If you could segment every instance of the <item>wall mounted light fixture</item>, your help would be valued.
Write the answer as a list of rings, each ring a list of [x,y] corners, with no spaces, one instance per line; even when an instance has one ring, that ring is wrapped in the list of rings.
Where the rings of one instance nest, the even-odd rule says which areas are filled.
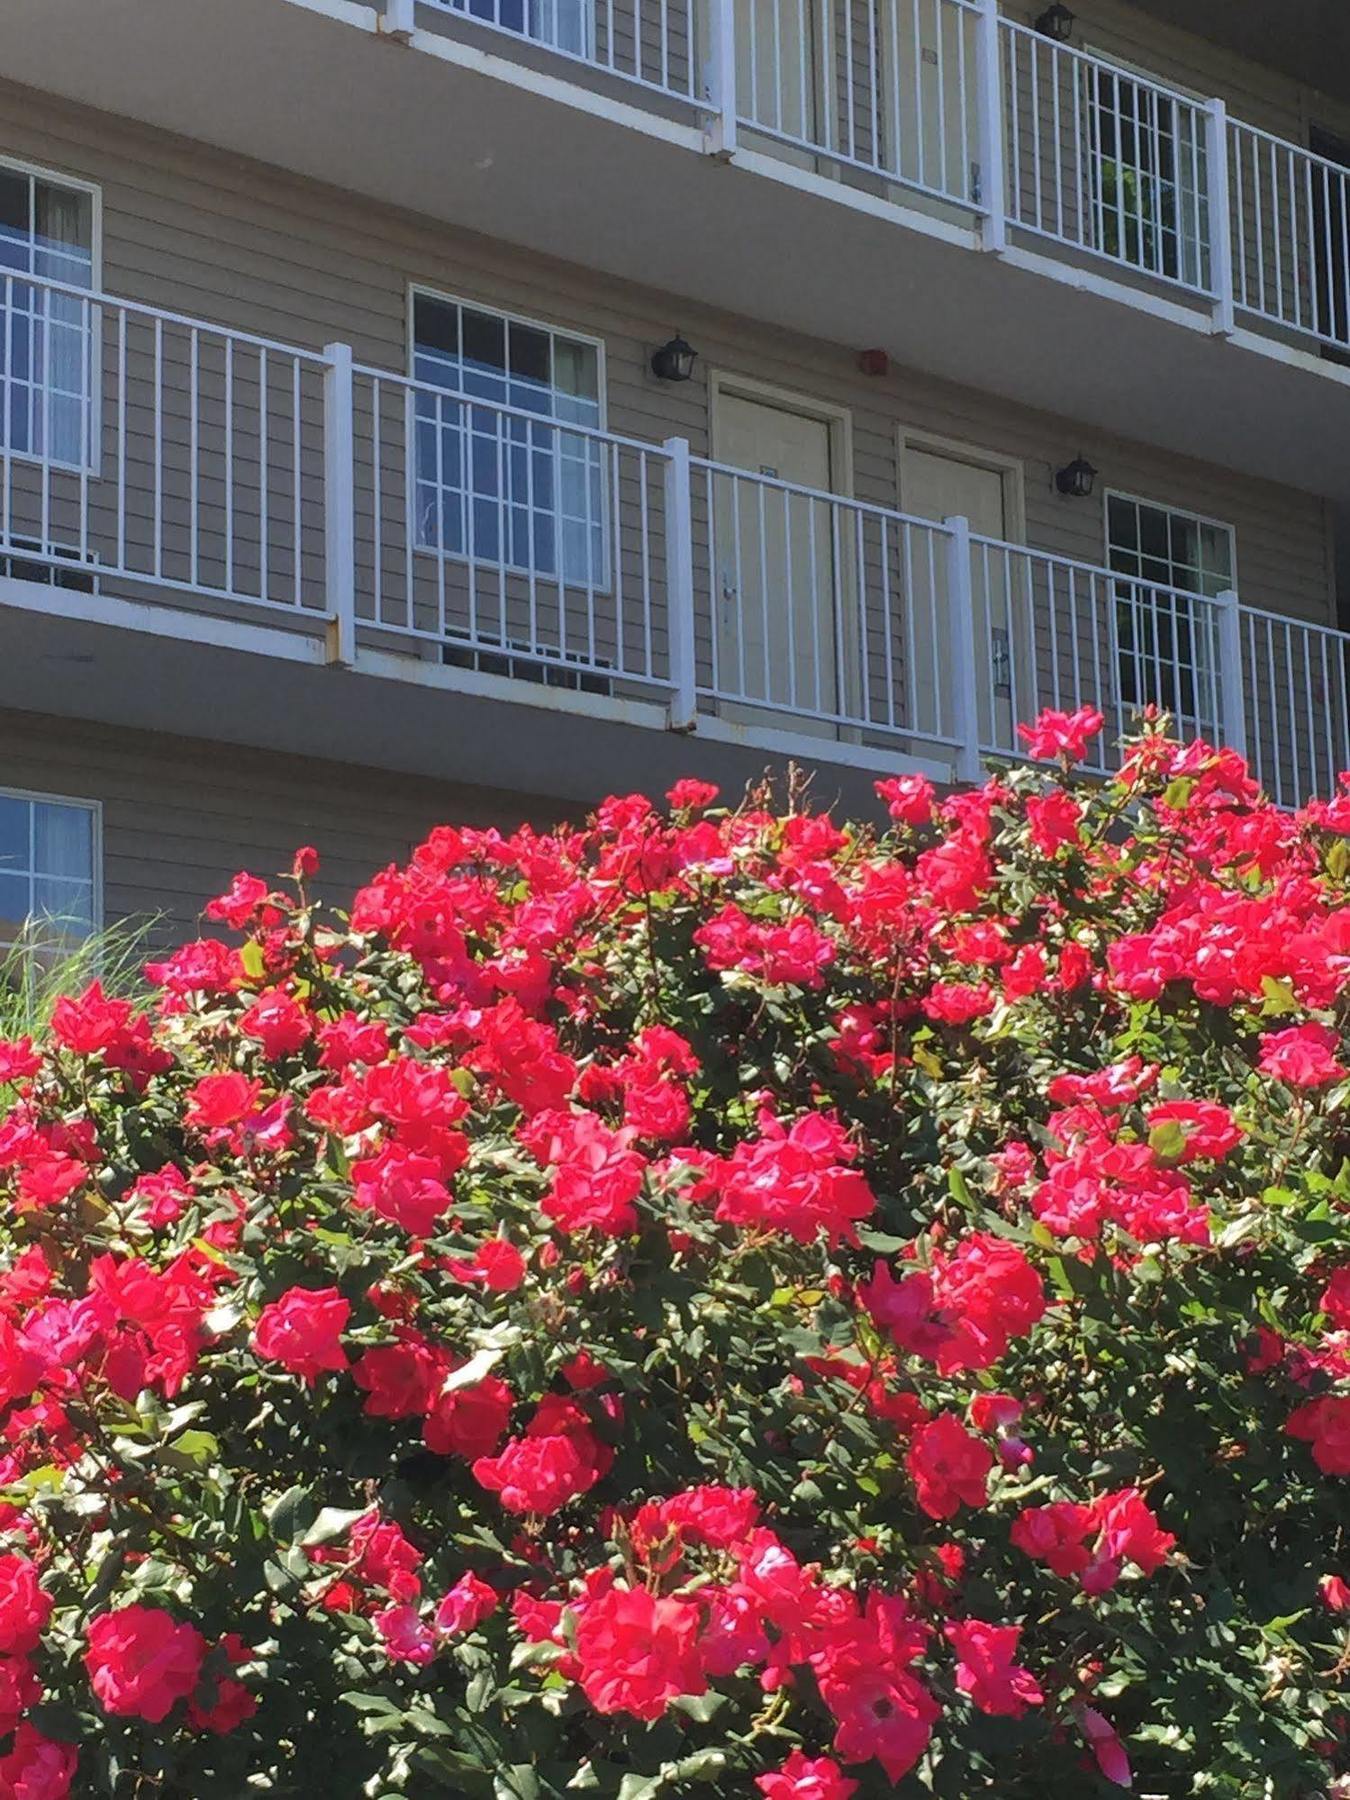
[[[1057,490],[1064,496],[1077,498],[1087,498],[1092,495],[1098,470],[1080,454],[1076,458],[1056,471],[1054,479]]]
[[[652,355],[651,366],[653,373],[660,379],[673,382],[685,382],[691,378],[697,353],[681,335],[678,333]]]
[[[1034,20],[1034,30],[1056,42],[1067,42],[1071,36],[1077,16],[1060,0],[1054,2]]]

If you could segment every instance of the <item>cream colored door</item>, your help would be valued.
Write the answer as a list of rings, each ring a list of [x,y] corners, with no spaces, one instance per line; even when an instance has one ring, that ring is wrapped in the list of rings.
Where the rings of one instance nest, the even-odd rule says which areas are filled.
[[[713,557],[717,688],[724,698],[747,705],[733,707],[733,714],[753,709],[755,722],[765,723],[765,708],[797,715],[796,729],[834,730],[822,720],[838,713],[837,575],[830,503],[819,496],[832,488],[832,448],[829,422],[761,399],[722,390],[715,401],[714,446],[717,461],[747,471],[748,479],[723,473],[713,478]]]
[[[781,140],[775,154],[808,169],[816,167],[816,158],[810,147],[819,145],[820,93],[821,71],[814,49],[820,0],[739,0],[735,8],[735,41],[739,116]]]
[[[901,503],[905,513],[935,520],[964,515],[974,534],[1004,541],[1011,536],[1007,505],[1007,476],[1003,470],[932,449],[909,445],[904,450]],[[978,672],[982,733],[986,742],[1007,745],[1013,722],[1009,675],[1015,637],[1026,628],[1015,605],[1010,612],[1010,570],[1007,558],[999,553],[982,554],[976,549],[972,571],[977,654],[989,660]],[[933,682],[943,680],[943,657],[951,640],[941,611],[945,606],[945,569],[934,567],[931,580],[916,583],[913,640],[916,666],[912,694],[919,729],[935,729],[940,722],[932,693]],[[931,596],[936,605],[923,603]]]
[[[906,184],[906,192],[893,196],[923,206],[913,189],[960,204],[978,197],[975,111],[976,21],[971,9],[934,0],[880,0],[881,77],[878,101],[881,161],[884,171]]]

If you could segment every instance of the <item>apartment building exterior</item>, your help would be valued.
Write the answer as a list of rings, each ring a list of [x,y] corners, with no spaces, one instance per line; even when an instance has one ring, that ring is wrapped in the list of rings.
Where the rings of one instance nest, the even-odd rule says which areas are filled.
[[[0,133],[0,921],[46,911],[78,922],[153,911],[177,934],[235,867],[279,868],[296,842],[316,841],[338,893],[443,816],[510,824],[697,772],[731,788],[796,758],[826,797],[861,804],[875,775],[911,767],[951,781],[1018,751],[1015,723],[1046,706],[1100,705],[1113,738],[1144,703],[1245,752],[1281,802],[1329,790],[1350,759],[1350,698],[1337,576],[1350,551],[1350,25],[1313,0],[1088,0],[1027,10],[986,0],[9,0]]]

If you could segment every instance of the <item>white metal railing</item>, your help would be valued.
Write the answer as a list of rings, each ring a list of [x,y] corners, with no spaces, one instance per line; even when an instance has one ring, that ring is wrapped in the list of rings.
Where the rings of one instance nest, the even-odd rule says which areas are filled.
[[[1145,707],[1156,706],[1171,714],[1180,733],[1216,741],[1232,736],[1236,715],[1233,704],[1225,705],[1224,669],[1238,621],[1236,595],[1208,597],[1029,548],[976,536],[971,542],[975,608],[987,656],[980,670],[979,721],[982,747],[1001,756],[1020,752],[1016,725],[1047,708],[1070,711],[1087,704],[1101,710],[1108,724],[1096,747],[1103,755]]]
[[[1326,796],[1334,792],[1339,773],[1350,768],[1350,691],[1347,686],[1350,636],[1339,631],[1244,606],[1241,610],[1241,674],[1247,719],[1247,749],[1255,777],[1280,805],[1294,805],[1314,794]]]
[[[447,660],[564,685],[597,687],[615,679],[667,687],[671,680],[667,626],[669,454],[659,447],[514,406],[483,400],[364,366],[354,374],[354,560],[357,619],[384,632],[437,644]]]
[[[750,718],[777,715],[819,730],[845,728],[905,741],[926,751],[958,750],[962,742],[948,636],[951,534],[943,525],[700,458],[693,458],[694,591],[698,692],[706,701]]]
[[[1150,704],[1171,712],[1180,730],[1245,750],[1261,783],[1283,805],[1331,791],[1350,758],[1350,634],[1033,549],[973,534],[964,519],[928,520],[695,456],[680,437],[655,444],[360,365],[340,342],[315,352],[63,284],[5,272],[0,275],[0,575],[115,598],[178,600],[326,628],[334,659],[352,663],[363,644],[583,693],[663,700],[671,724],[689,729],[709,710],[749,727],[783,727],[826,740],[928,756],[962,779],[978,777],[981,755],[1018,756],[1017,724],[1045,708],[1100,707],[1109,744]]]
[[[705,82],[696,44],[700,0],[426,0],[436,10],[475,22],[520,43],[529,43],[657,92],[703,105]]]
[[[324,609],[323,357],[267,339],[27,275],[0,272],[0,573],[16,562],[43,568],[61,585],[149,594],[162,589],[301,615]]]
[[[1350,349],[1350,169],[1235,119],[1229,128],[1229,185],[1234,247],[1234,288],[1237,307],[1331,345]]]
[[[1006,17],[1001,20],[1006,138],[1006,195],[1009,221],[1023,230],[1150,277],[1206,295],[1213,293],[1208,171],[1211,122],[1206,104],[1124,67],[1056,41]]]
[[[849,0],[758,0],[738,8],[735,21],[737,124],[744,130],[775,141],[787,153],[825,159],[938,198],[986,210],[978,106],[982,22],[988,10],[970,0]]]
[[[1333,347],[1350,349],[1350,170],[1299,145],[1230,117],[1222,98],[1202,98],[1122,63],[1046,37],[988,0],[562,0],[420,0],[426,7],[691,105],[704,123],[708,150],[730,155],[742,139],[799,166],[885,195],[893,189],[978,225],[986,248],[1002,249],[1010,227],[1061,254],[1088,258],[1210,306],[1216,331],[1232,332],[1235,311]],[[417,0],[384,0],[387,18],[410,25]]]

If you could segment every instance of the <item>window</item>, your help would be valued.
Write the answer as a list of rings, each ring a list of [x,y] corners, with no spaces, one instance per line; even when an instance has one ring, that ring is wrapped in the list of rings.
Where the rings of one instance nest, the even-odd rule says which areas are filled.
[[[1090,238],[1096,249],[1134,268],[1200,288],[1207,282],[1207,212],[1202,114],[1190,103],[1129,74],[1128,70],[1083,63],[1088,99]]]
[[[497,27],[529,38],[573,56],[589,58],[591,54],[590,13],[592,0],[448,0],[452,9]]]
[[[1217,596],[1233,587],[1235,562],[1233,530],[1227,525],[1120,494],[1106,494],[1109,568],[1130,580],[1116,585],[1116,604],[1122,700],[1129,705],[1161,704],[1187,724],[1214,729],[1217,722],[1216,669],[1210,642],[1210,609],[1196,607],[1186,595]]]
[[[0,163],[0,428],[0,446],[12,453],[87,469],[93,461],[93,344],[89,304],[65,289],[93,290],[95,283],[95,192],[8,164]],[[63,287],[49,287],[22,280],[31,275]]]
[[[82,939],[92,932],[99,918],[98,807],[93,803],[0,789],[0,946],[9,946],[27,936],[43,941]]]
[[[600,346],[526,322],[418,292],[413,301],[414,376],[455,399],[418,391],[415,405],[416,539],[419,548],[590,587],[605,584],[605,453],[598,441],[560,427],[562,422],[596,428],[602,424]]]

